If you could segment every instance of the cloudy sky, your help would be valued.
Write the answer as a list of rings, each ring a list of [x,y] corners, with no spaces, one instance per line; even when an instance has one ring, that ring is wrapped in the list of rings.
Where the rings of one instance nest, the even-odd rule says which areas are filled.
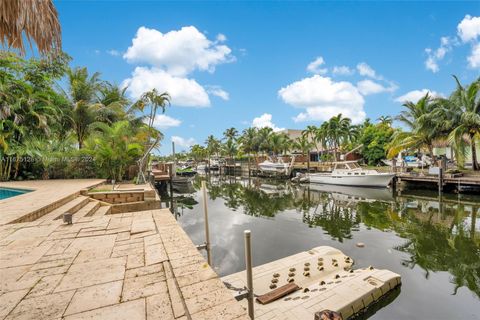
[[[73,57],[73,65],[87,66],[91,72],[99,71],[104,79],[128,87],[128,95],[133,99],[152,88],[169,92],[172,97],[172,106],[155,120],[155,125],[166,135],[160,153],[171,153],[171,141],[175,141],[180,151],[195,143],[203,143],[209,134],[220,136],[225,129],[233,126],[241,130],[247,127],[302,128],[310,124],[318,125],[339,112],[358,123],[367,118],[374,120],[381,115],[397,115],[404,100],[415,100],[429,91],[434,95],[446,95],[454,89],[455,84],[451,75],[455,73],[465,84],[480,76],[480,2],[299,2],[214,2],[108,1],[98,2],[56,1],[63,29],[63,49]]]

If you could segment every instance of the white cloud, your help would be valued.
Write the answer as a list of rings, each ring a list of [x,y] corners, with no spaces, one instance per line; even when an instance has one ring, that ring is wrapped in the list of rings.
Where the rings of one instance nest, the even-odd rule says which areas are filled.
[[[445,55],[452,50],[452,47],[455,42],[455,40],[448,37],[441,37],[440,42],[440,47],[434,50],[430,48],[424,49],[427,54],[427,60],[425,61],[425,65],[427,69],[435,73],[439,71],[439,67],[438,62],[444,59]]]
[[[229,99],[229,93],[222,89],[221,87],[217,86],[206,86],[206,89],[209,94],[216,96],[226,101],[230,100]]]
[[[306,109],[306,113],[301,113],[293,119],[297,122],[312,120],[327,120],[333,116],[341,113],[345,116],[350,117],[354,123],[359,123],[365,119],[364,105],[365,101],[356,86],[349,82],[344,81],[336,82],[330,78],[314,75],[314,76],[297,81],[279,90],[278,94],[284,102],[293,106]]]
[[[397,87],[393,84],[388,87],[386,87],[378,83],[368,79],[357,82],[357,87],[359,91],[362,95],[367,95],[380,93],[385,92],[393,92]]]
[[[353,124],[358,124],[362,122],[366,118],[366,114],[362,108],[346,108],[334,106],[327,106],[323,107],[315,107],[307,108],[306,111],[299,114],[293,119],[295,122],[316,121],[326,121],[335,116],[341,113],[343,117],[347,117],[351,119]]]
[[[107,53],[108,54],[112,56],[120,56],[120,52],[114,49],[110,49],[112,50],[108,50],[106,51]]]
[[[383,79],[382,78],[382,77],[377,75],[375,70],[366,63],[364,62],[358,63],[356,67],[360,75],[368,77],[379,80]]]
[[[280,128],[275,125],[272,121],[272,115],[267,113],[265,113],[259,117],[254,118],[252,122],[252,127],[258,128],[262,128],[267,127],[271,128],[275,131],[279,131],[284,130],[284,128]]]
[[[218,41],[210,41],[206,36],[193,26],[187,26],[177,30],[170,31],[164,34],[157,30],[144,27],[139,28],[131,46],[127,50],[123,57],[129,62],[134,63],[146,63],[159,68],[163,68],[170,74],[176,76],[185,76],[195,70],[214,72],[216,65],[234,61],[234,57],[231,54],[231,49],[227,46],[219,43],[227,38],[223,35],[216,36]]]
[[[395,101],[398,102],[403,103],[409,101],[415,103],[422,98],[423,98],[428,92],[431,97],[442,97],[443,95],[435,91],[434,91],[427,89],[424,89],[420,90],[415,90],[408,92],[405,94],[396,98]]]
[[[172,127],[176,127],[180,126],[181,122],[180,120],[171,117],[163,114],[158,114],[160,115],[156,115],[153,126],[159,129],[167,129]]]
[[[476,43],[478,44],[473,45],[471,54],[470,55],[467,59],[471,68],[480,68],[480,43]]]
[[[172,104],[180,106],[193,107],[206,107],[210,106],[210,102],[209,97],[205,89],[193,79],[190,79],[174,76],[159,68],[153,68],[137,67],[133,72],[131,78],[125,79],[122,86],[128,86],[127,92],[134,98],[137,99],[145,92],[155,88],[160,92],[167,92],[171,95]]]
[[[323,74],[327,73],[328,70],[325,68],[319,68],[326,63],[325,62],[323,58],[324,57],[319,56],[307,66],[307,71],[308,71],[314,74]]]
[[[171,141],[175,143],[175,145],[179,147],[188,148],[193,145],[196,144],[196,140],[193,138],[185,138],[178,136],[172,136],[171,139]]]
[[[335,75],[353,75],[355,72],[356,71],[352,69],[347,66],[334,66],[332,70],[332,73]]]
[[[216,38],[217,41],[220,42],[224,42],[228,39],[227,38],[224,34],[219,33]]]
[[[459,23],[457,27],[457,31],[458,35],[460,38],[464,43],[469,41],[476,40],[480,35],[480,17],[473,17],[469,15],[466,15],[463,20]]]

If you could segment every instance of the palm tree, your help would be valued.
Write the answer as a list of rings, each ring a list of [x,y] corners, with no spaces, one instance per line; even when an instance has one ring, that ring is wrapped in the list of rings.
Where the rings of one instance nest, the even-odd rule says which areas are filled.
[[[348,118],[343,118],[341,113],[333,117],[328,121],[327,130],[327,134],[331,140],[333,146],[334,156],[335,160],[338,160],[338,150],[343,142],[347,141],[349,139],[351,132],[351,120]]]
[[[314,143],[315,147],[317,151],[317,156],[319,160],[320,156],[320,152],[318,146],[318,140],[319,136],[318,134],[319,128],[313,125],[308,125],[305,130],[302,131],[302,135],[305,136],[310,139],[311,142]]]
[[[303,157],[307,156],[307,170],[309,173],[310,169],[310,151],[313,146],[313,145],[305,136],[301,136],[295,140],[294,143],[294,148],[300,151],[301,151]]]
[[[97,94],[100,87],[99,73],[94,73],[93,75],[89,76],[87,68],[76,68],[67,70],[67,78],[68,88],[66,93],[71,105],[71,112],[70,116],[77,139],[79,149],[83,148],[83,143],[88,134],[89,126],[97,120],[97,112],[100,105],[96,103]]]
[[[392,117],[390,116],[383,116],[383,115],[378,118],[377,119],[378,122],[385,125],[390,126],[392,125],[393,121]]]
[[[398,131],[393,135],[392,140],[388,147],[389,147],[388,157],[393,157],[401,151],[407,149],[421,149],[422,147],[426,147],[432,157],[433,161],[435,161],[435,157],[433,153],[433,144],[435,140],[441,137],[442,122],[435,115],[434,111],[437,105],[432,100],[428,92],[427,94],[415,103],[408,101],[402,105],[408,110],[403,110],[397,118],[400,121],[406,125],[411,131]]]
[[[8,47],[17,48],[23,55],[25,52],[25,47],[24,40],[28,40],[29,44],[33,41],[37,44],[38,50],[41,54],[56,53],[61,50],[61,28],[56,9],[51,0],[9,0],[0,2],[0,42]]]
[[[232,127],[233,128],[226,129],[223,135],[224,135],[225,139],[230,140],[236,140],[234,139],[238,136],[238,132],[236,128]]]
[[[141,95],[140,99],[136,102],[132,108],[143,112],[147,106],[150,108],[148,117],[148,126],[145,153],[138,162],[139,170],[139,174],[137,179],[137,183],[143,183],[145,180],[145,176],[146,166],[150,152],[158,145],[162,137],[156,129],[154,129],[154,124],[159,107],[164,114],[166,107],[170,105],[170,96],[167,92],[159,93],[155,88],[149,91],[148,91]],[[151,139],[152,135],[157,137],[152,143]]]
[[[218,152],[219,153],[221,148],[221,144],[219,140],[216,139],[213,135],[209,135],[207,138],[207,140],[205,141],[208,159],[208,164],[210,167],[210,159],[212,155],[214,155],[218,156]]]
[[[95,156],[96,165],[105,173],[107,178],[114,179],[121,181],[127,167],[135,162],[142,155],[144,148],[139,138],[132,135],[132,127],[128,121],[122,121],[114,123],[110,126],[105,123],[98,122],[93,125],[95,132],[86,142],[86,151]]]
[[[448,100],[450,108],[456,111],[459,116],[458,120],[449,136],[449,140],[454,144],[455,149],[460,150],[464,148],[464,136],[468,137],[472,159],[472,164],[473,170],[480,170],[480,166],[477,159],[476,143],[480,140],[480,78],[470,84],[466,87],[462,86],[457,77],[454,76],[457,86],[456,90],[453,93]]]
[[[250,127],[251,128],[244,129],[239,139],[240,145],[244,152],[247,154],[248,158],[248,163],[249,175],[250,173],[250,159],[252,151],[255,155],[258,151],[258,131],[256,128]]]
[[[271,138],[273,131],[273,129],[269,127],[264,127],[258,130],[259,151],[261,151],[267,154],[271,151]]]

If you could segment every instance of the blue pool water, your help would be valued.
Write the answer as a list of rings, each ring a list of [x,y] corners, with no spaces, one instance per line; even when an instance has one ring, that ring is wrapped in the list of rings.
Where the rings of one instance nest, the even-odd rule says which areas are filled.
[[[0,200],[12,197],[29,192],[31,191],[29,190],[21,189],[5,188],[1,188],[0,186]]]

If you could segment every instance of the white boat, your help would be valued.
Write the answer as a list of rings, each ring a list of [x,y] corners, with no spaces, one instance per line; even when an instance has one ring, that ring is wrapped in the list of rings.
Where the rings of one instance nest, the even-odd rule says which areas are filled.
[[[292,159],[291,163],[284,163],[281,157],[276,163],[268,159],[258,164],[259,169],[264,172],[269,173],[280,173],[288,175],[289,174],[294,162],[294,157],[292,157]]]
[[[387,187],[395,176],[395,173],[381,173],[375,170],[366,170],[361,168],[356,161],[345,161],[341,162],[335,162],[334,165],[333,171],[329,173],[315,173],[307,175],[310,183],[324,184],[349,186],[372,187]]]
[[[400,153],[396,160],[396,167],[400,167],[415,168],[421,168],[430,166],[432,163],[431,159],[424,155],[420,160],[418,157],[412,156],[407,156],[403,157]],[[393,160],[389,160],[385,159],[381,161],[387,165],[391,167],[393,167]]]

